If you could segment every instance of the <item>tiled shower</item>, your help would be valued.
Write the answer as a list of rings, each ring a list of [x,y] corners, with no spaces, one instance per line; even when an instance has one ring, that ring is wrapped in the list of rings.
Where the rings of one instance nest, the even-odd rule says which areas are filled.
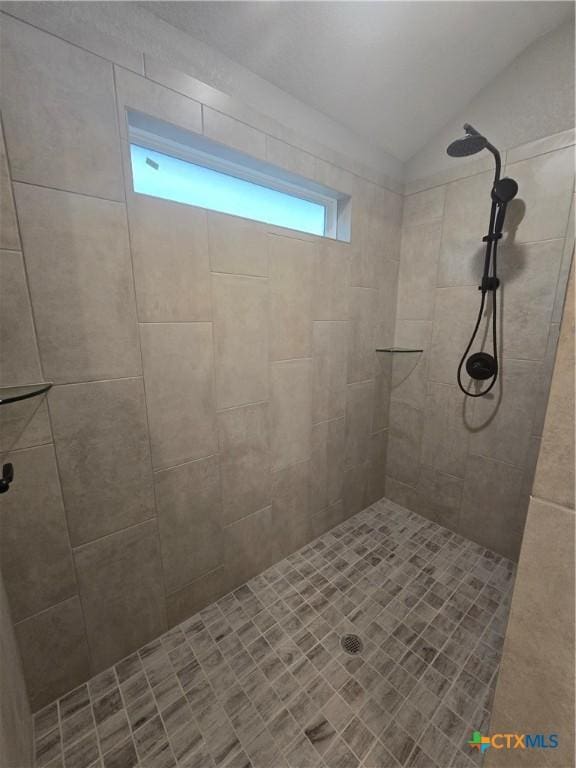
[[[512,705],[495,691],[528,509],[537,498],[573,514],[573,466],[573,443],[562,434],[571,419],[569,362],[556,351],[562,325],[569,328],[566,295],[574,245],[573,129],[504,147],[504,170],[519,182],[519,198],[511,204],[500,256],[504,318],[499,329],[502,359],[501,378],[492,395],[472,401],[458,392],[454,373],[473,318],[492,167],[482,158],[431,174],[413,167],[406,182],[288,127],[191,75],[176,44],[172,58],[139,26],[125,37],[101,18],[70,15],[59,5],[7,3],[1,15],[1,70],[0,386],[5,391],[49,381],[48,393],[0,405],[1,462],[13,465],[14,479],[0,499],[2,710],[0,740],[9,768],[316,768],[472,768],[483,756],[467,744],[473,731],[488,731],[492,711],[509,716]],[[128,112],[141,114],[342,196],[344,234],[322,237],[134,192]],[[563,417],[545,416],[554,373]],[[361,652],[349,654],[341,640],[358,635]]]

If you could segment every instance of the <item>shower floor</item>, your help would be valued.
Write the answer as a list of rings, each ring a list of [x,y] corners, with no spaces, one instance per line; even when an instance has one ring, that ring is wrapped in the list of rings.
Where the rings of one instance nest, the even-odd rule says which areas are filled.
[[[472,767],[480,764],[480,753],[466,745],[473,730],[487,730],[515,571],[511,562],[387,500],[382,500],[319,538],[38,713],[35,718],[36,765],[54,768],[172,768],[323,768]],[[359,655],[345,654],[339,642],[346,633],[359,635],[364,647]]]

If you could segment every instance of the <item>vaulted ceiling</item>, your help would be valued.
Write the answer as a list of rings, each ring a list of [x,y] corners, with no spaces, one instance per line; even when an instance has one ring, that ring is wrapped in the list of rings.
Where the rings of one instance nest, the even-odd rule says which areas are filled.
[[[330,117],[401,160],[410,158],[455,114],[529,44],[564,21],[573,12],[571,3],[563,2],[153,2],[139,3],[163,20],[216,49],[238,63]]]

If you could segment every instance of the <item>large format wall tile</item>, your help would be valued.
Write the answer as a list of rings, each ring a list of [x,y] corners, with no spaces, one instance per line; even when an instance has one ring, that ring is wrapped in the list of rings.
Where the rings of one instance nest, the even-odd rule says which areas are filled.
[[[52,442],[52,435],[45,395],[39,397],[26,399],[18,402],[11,403],[9,408],[0,408],[0,452],[7,452],[44,444]]]
[[[386,471],[387,453],[389,433],[387,429],[370,435],[369,442],[366,495],[366,505],[371,504],[385,496],[386,488]]]
[[[114,66],[120,131],[123,140],[128,137],[127,129],[126,108],[131,109],[176,125],[181,128],[201,134],[202,130],[202,116],[200,103],[177,93],[156,83],[151,80],[128,71],[121,67]]]
[[[245,274],[255,276],[268,276],[269,271],[268,262],[268,239],[265,228],[252,221],[209,211],[208,216],[208,224],[210,263],[212,271],[237,274]]]
[[[571,128],[566,130],[536,139],[508,149],[506,152],[506,159],[509,169],[511,163],[515,163],[522,160],[558,150],[569,146],[573,146],[576,138],[574,128]]]
[[[382,187],[369,183],[370,197],[368,204],[368,229],[365,241],[374,254],[376,274],[378,280],[380,276],[379,267],[383,261],[389,260],[398,261],[400,257],[401,225],[402,218],[403,196]]]
[[[423,465],[416,485],[417,499],[415,509],[428,518],[454,531],[458,531],[460,523],[460,513],[463,485],[463,480],[441,472],[431,467]]]
[[[396,316],[399,261],[387,259],[380,262],[380,273],[379,286],[376,293],[376,333],[375,344],[376,348],[381,348],[391,346],[393,342]]]
[[[17,251],[0,250],[0,384],[4,386],[41,382],[42,378],[30,303],[27,288],[22,254]]]
[[[89,22],[95,21],[95,17],[91,15],[91,11],[84,7],[75,8],[27,6],[19,8],[17,14],[14,6],[11,12],[20,19],[74,45],[91,52],[103,58],[137,72],[143,72],[143,57],[140,51],[122,38],[118,31],[112,32],[108,26]]]
[[[576,206],[576,193],[573,197],[563,251],[562,259],[552,315],[552,322],[559,323],[561,320],[566,294],[569,275],[574,255],[575,247],[575,228]]]
[[[375,433],[389,427],[390,396],[392,382],[393,364],[393,355],[381,352],[376,355],[375,368],[373,422],[372,428]]]
[[[89,657],[81,605],[78,596],[74,596],[16,624],[15,629],[20,651],[32,712],[36,711],[87,680],[92,672],[90,668]]]
[[[470,286],[459,286],[457,287],[441,288],[436,290],[436,302],[431,345],[428,378],[432,381],[453,384],[456,380],[457,368],[473,330],[477,315],[479,294],[476,287]],[[469,385],[469,380],[464,367],[463,372],[463,380],[464,386],[474,391],[474,387]]]
[[[312,514],[311,522],[313,535],[315,537],[319,536],[342,522],[344,518],[344,508],[343,501],[339,500],[330,506],[317,513]]]
[[[503,651],[502,666],[499,674],[490,732],[506,732],[509,724],[519,733],[560,733],[559,747],[546,753],[546,765],[560,767],[574,765],[574,578],[574,553],[575,519],[574,511],[533,498],[530,504]],[[516,766],[519,762],[509,759],[516,753],[500,754],[494,760],[488,751],[488,765]]]
[[[421,502],[421,498],[414,487],[397,480],[387,475],[385,485],[387,498],[402,506],[412,510],[418,510]]]
[[[310,461],[304,461],[290,466],[273,473],[272,484],[272,526],[281,558],[288,555],[306,544],[312,538],[310,506],[310,478],[311,466]]]
[[[350,250],[350,244],[326,239],[318,243],[315,255],[314,267],[312,313],[313,320],[342,320],[347,318],[347,291],[349,274]]]
[[[451,183],[447,187],[438,274],[438,286],[473,285],[479,283],[482,274],[485,246],[482,240],[488,229],[491,200],[490,195],[493,179],[492,171],[465,178]]]
[[[501,363],[500,380],[489,395],[474,399],[471,405],[469,422],[471,430],[469,443],[471,452],[476,454],[510,463],[522,468],[525,464],[532,430],[533,416],[536,407],[542,364],[534,361],[504,359]]]
[[[270,360],[281,360],[306,357],[310,356],[311,346],[313,273],[316,247],[314,243],[287,237],[270,236],[270,252],[271,329]]]
[[[210,272],[206,216],[206,211],[191,206],[138,194],[128,194],[128,214],[139,321],[144,322],[167,322],[211,320],[210,286]]]
[[[269,307],[268,280],[254,277],[214,274],[212,278],[216,369],[216,405],[220,409],[261,401],[268,399]]]
[[[472,402],[466,399],[455,384],[451,385],[429,382],[424,412],[424,421],[421,454],[422,463],[440,471],[458,477],[464,477],[469,442]]]
[[[52,389],[49,396],[56,447],[71,538],[74,546],[84,543],[150,518],[154,515],[154,498],[143,386],[140,378],[118,380],[59,386]]]
[[[401,255],[398,285],[398,296],[397,315],[398,319],[431,319],[433,313],[442,225],[442,221],[438,220],[429,223],[404,228],[402,235]]]
[[[222,485],[223,523],[225,525],[270,505],[271,481],[270,469],[271,463],[270,440],[269,407],[267,402],[220,411],[217,415],[221,466]]]
[[[202,576],[178,590],[166,596],[167,619],[169,628],[182,622],[221,597],[229,591],[229,574],[225,566],[221,566]]]
[[[0,249],[15,250],[20,250],[21,248],[11,183],[8,167],[3,133],[0,125],[0,221],[2,224],[0,228]]]
[[[365,463],[368,459],[369,440],[372,426],[372,421],[374,390],[374,380],[360,382],[348,385],[346,395],[346,439],[345,462],[346,467],[354,466]]]
[[[271,367],[271,431],[272,467],[276,470],[305,459],[309,458],[311,449],[312,403],[312,361],[307,359],[274,363]]]
[[[122,198],[121,169],[118,140],[112,65],[101,58],[3,15],[2,52],[2,104],[5,132],[13,179],[117,200]]]
[[[546,351],[541,366],[537,392],[535,400],[535,406],[532,415],[532,435],[541,435],[543,430],[553,372],[560,329],[559,323],[550,323]]]
[[[420,459],[419,455],[423,429],[423,412],[403,403],[395,403],[391,410],[388,450],[388,464],[387,471],[389,475],[395,479],[408,484],[415,484],[418,480],[420,469]]]
[[[316,176],[316,158],[311,154],[276,138],[272,136],[266,135],[266,160],[291,172],[309,179],[314,179]]]
[[[414,407],[423,409],[426,397],[428,364],[432,327],[432,323],[428,321],[414,321],[397,319],[395,334],[395,346],[402,348],[423,350],[421,352],[393,354],[389,356],[392,362],[391,397],[392,401],[403,402]]]
[[[428,223],[442,218],[443,214],[446,192],[446,186],[435,187],[418,193],[408,195],[404,199],[402,223],[402,227],[406,227]]]
[[[357,192],[357,196],[360,196],[359,204],[352,207],[352,235],[350,251],[350,286],[372,288],[376,286],[378,273],[378,262],[383,255],[384,245],[383,241],[376,243],[371,231],[371,217],[368,208],[368,200],[369,196],[361,197],[362,192]]]
[[[574,182],[574,147],[565,148],[515,163],[506,166],[506,173],[517,181],[519,187],[517,200],[523,202],[523,215],[515,228],[514,237],[516,242],[522,243],[561,238],[565,236]]]
[[[147,406],[149,421],[153,464],[156,469],[170,467],[187,461],[212,455],[217,451],[213,390],[213,348],[211,323],[167,323],[163,324],[144,324],[140,326]]]
[[[170,593],[219,566],[222,561],[222,513],[219,462],[218,457],[209,457],[157,472],[155,478],[159,531],[166,591]]]
[[[461,533],[486,547],[514,560],[517,559],[526,510],[521,497],[522,481],[522,471],[510,465],[479,456],[469,455],[464,482],[462,507],[460,519]]]
[[[163,581],[156,521],[151,520],[74,549],[75,562],[91,657],[91,670],[93,674],[109,666],[162,633],[166,626]]]
[[[502,351],[505,356],[523,359],[542,360],[545,354],[548,335],[548,325],[551,319],[562,254],[563,240],[552,240],[547,242],[503,247],[499,261],[499,272],[502,283],[500,291],[498,310],[503,312],[503,330]]]
[[[340,417],[344,414],[346,399],[347,365],[347,348],[349,332],[348,323],[344,321],[338,322],[313,322],[313,422],[315,423]]]
[[[312,431],[310,486],[310,502],[311,512],[315,514],[320,512],[342,498],[345,451],[345,418],[322,422],[313,426]]]
[[[271,507],[267,507],[235,522],[224,529],[224,553],[230,588],[238,586],[264,570],[280,557],[277,538],[274,534],[274,530]]]
[[[349,334],[348,355],[348,383],[363,381],[373,377],[375,364],[375,341],[376,337],[375,324],[377,316],[377,291],[373,289],[354,287],[348,289]]]
[[[49,379],[58,383],[133,376],[140,373],[134,293],[128,243],[125,209],[121,204],[74,194],[16,183],[15,188],[18,213],[22,229],[25,262],[27,266],[44,372]]]
[[[368,463],[346,468],[343,477],[343,513],[345,519],[361,511],[366,505],[366,498],[368,474]]]
[[[575,470],[574,449],[574,372],[575,368],[574,351],[574,268],[572,268],[567,294],[550,394],[550,398],[545,421],[540,456],[537,468],[534,486],[534,495],[574,509],[574,474]]]
[[[0,513],[2,521],[2,534],[0,541],[2,568],[6,589],[9,596],[13,620],[19,621],[71,596],[76,590],[72,559],[53,446],[47,445],[16,452],[9,457],[14,467],[15,478],[8,493],[0,497]]]
[[[2,641],[0,645],[0,667],[2,671],[2,686],[0,690],[0,711],[2,715],[0,730],[0,761],[7,768],[34,765],[34,759],[32,754],[33,738],[33,724],[20,653],[14,630],[10,607],[0,572],[0,626],[2,630]]]
[[[227,146],[233,147],[252,156],[262,159],[266,159],[266,134],[244,123],[203,105],[203,119],[204,135]]]

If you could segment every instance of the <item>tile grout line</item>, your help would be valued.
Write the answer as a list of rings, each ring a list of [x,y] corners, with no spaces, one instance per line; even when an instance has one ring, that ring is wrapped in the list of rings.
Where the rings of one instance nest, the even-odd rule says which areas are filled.
[[[303,576],[298,569],[302,562],[306,562],[306,556],[300,553],[308,553],[309,556],[314,557],[310,553],[315,550],[313,545],[323,541],[332,541],[332,544],[328,547],[328,551],[335,548],[334,540],[338,541],[338,538],[333,535],[332,531],[344,530],[344,533],[340,535],[340,538],[345,538],[353,534],[346,532],[352,530],[358,530],[362,525],[365,518],[370,514],[383,514],[374,510],[382,503],[378,502],[366,510],[349,519],[336,528],[315,539],[291,555],[279,564],[275,564],[265,571],[252,579],[245,586],[252,598],[256,597],[256,601],[258,605],[257,611],[253,615],[254,619],[257,615],[262,615],[264,611],[268,612],[267,605],[275,604],[280,600],[284,601],[280,592],[276,589],[274,585],[279,585],[285,580],[285,576],[291,574],[299,574],[300,578],[295,583],[287,582],[290,586],[290,589],[297,589],[296,584],[300,583],[302,579],[309,582],[310,576],[316,575],[321,576],[321,570],[324,570],[328,561],[320,555],[317,556],[322,558],[319,566],[311,564],[312,570],[307,576]],[[418,516],[414,513],[404,512],[408,521],[419,521],[419,532],[417,542],[411,545],[407,554],[409,559],[400,564],[396,564],[392,570],[392,574],[397,572],[396,579],[400,578],[402,573],[406,571],[406,567],[412,557],[417,556],[419,552],[423,552],[428,551],[428,558],[431,563],[439,560],[445,550],[449,556],[444,562],[439,574],[446,573],[452,568],[454,563],[462,558],[464,552],[470,550],[476,552],[475,562],[479,563],[484,554],[487,550],[470,542],[466,542],[463,538],[438,526]],[[222,601],[226,598],[233,601],[236,606],[242,605],[237,594],[242,588],[238,588],[201,611],[193,617],[191,617],[180,624],[176,629],[184,635],[188,647],[191,647],[190,643],[183,627],[189,626],[196,616],[202,621],[202,625],[212,639],[212,643],[215,648],[219,648],[218,642],[212,635],[210,628],[219,620],[224,620],[229,628],[234,632],[233,626],[228,623],[227,615],[221,608]],[[263,603],[257,598],[257,594],[250,589],[250,584],[256,586],[257,580],[264,581],[267,585],[266,590],[272,589],[277,598],[273,603]],[[312,616],[302,627],[298,629],[295,635],[288,635],[288,637],[297,637],[301,632],[308,631],[310,624],[317,618],[321,617],[323,614],[313,609],[309,602],[305,599],[304,604],[308,606],[313,612]],[[437,531],[446,530],[443,544],[435,551],[427,550],[426,544],[434,539],[434,537],[438,538]],[[461,569],[460,579],[456,583],[452,583],[452,587],[448,592],[447,600],[458,592],[459,587],[463,585],[467,577],[467,572]],[[329,664],[325,664],[321,668],[317,668],[314,664],[314,673],[315,678],[320,677],[327,682],[328,686],[333,692],[329,699],[330,701],[334,695],[334,690],[331,685],[324,677],[323,672]],[[363,561],[365,555],[354,553],[346,562],[349,569]],[[414,611],[416,607],[424,602],[424,597],[429,591],[428,587],[421,594],[419,600],[412,606],[410,606],[404,616],[405,617]],[[286,673],[290,673],[291,668],[299,662],[297,661],[287,666],[284,665],[283,671],[276,676],[272,678],[268,684],[272,685],[275,680],[279,679]],[[474,599],[467,597],[467,603],[474,605],[481,596],[487,587],[487,582],[484,583]],[[400,593],[410,584],[414,575],[414,569],[419,570],[414,564],[411,564],[412,577],[404,577],[404,587],[400,588]],[[465,542],[464,549],[460,554],[454,546],[450,547],[449,542],[458,540]],[[398,515],[398,507],[390,502],[386,502],[385,508],[389,513],[391,512]],[[315,635],[315,642],[312,647],[319,645],[325,648],[323,641],[329,635],[323,635],[319,638]],[[295,695],[294,691],[291,696],[285,701],[281,701],[280,711],[287,709],[287,705]],[[163,654],[168,660],[168,652],[162,644],[162,637],[152,642],[159,643],[162,650]],[[282,752],[287,753],[289,749],[302,734],[302,727],[299,727],[299,737],[298,735]],[[404,704],[395,708],[395,714],[391,715],[392,722],[396,722],[394,718]],[[265,575],[271,573],[276,575],[271,582],[267,579]],[[339,729],[337,729],[337,733],[341,735],[349,720]],[[268,630],[259,630],[258,636],[263,638]],[[242,746],[243,742],[238,737],[237,730],[233,728],[236,737]],[[221,700],[210,682],[211,689],[216,694],[216,700]],[[307,658],[307,652],[301,651],[301,658]],[[401,693],[402,702],[405,703],[409,700]],[[464,668],[466,662],[464,661],[458,668],[459,671]],[[277,621],[273,621],[271,627],[280,626]],[[445,690],[442,698],[449,693],[450,687]],[[505,558],[498,557],[498,562],[506,562]],[[247,648],[246,644],[240,640],[241,647]],[[439,615],[439,608],[434,611],[434,616]],[[225,665],[229,670],[227,659],[223,658]],[[259,666],[259,662],[253,659],[257,669]],[[269,734],[269,724],[265,725],[265,729]],[[288,610],[288,617],[294,613],[292,610]],[[336,552],[341,552],[343,547],[339,546]],[[333,596],[334,600],[338,595],[337,589]],[[379,736],[370,731],[378,741]],[[360,535],[360,542],[367,537]],[[456,628],[460,625],[455,622],[452,622]],[[235,674],[236,679],[240,682],[241,678]],[[217,612],[217,617],[212,616],[214,612]],[[329,599],[328,605],[334,605]],[[206,614],[203,621],[202,618],[202,613]],[[343,618],[342,621],[347,622],[348,618]],[[479,638],[473,647],[480,642]],[[333,582],[328,580],[327,584],[332,584]],[[424,625],[426,629],[430,622]],[[180,684],[180,690],[185,691]],[[276,717],[275,713],[270,722]],[[315,594],[318,590],[314,586]],[[403,619],[399,619],[400,623],[403,623]],[[203,670],[203,663],[199,662],[202,668]],[[362,544],[355,545],[361,548]],[[371,552],[374,548],[374,544],[370,550]],[[403,541],[411,540],[412,533],[409,539]],[[165,636],[169,636],[172,630]],[[211,679],[208,675],[208,683]],[[458,746],[452,742],[455,748]],[[247,672],[246,676],[252,673]],[[212,610],[212,614],[207,613]],[[481,633],[482,638],[485,633]],[[437,582],[439,585],[443,582]],[[146,666],[143,671],[146,672]],[[276,567],[280,564],[280,568]],[[348,583],[352,586],[352,582]],[[270,614],[273,620],[273,615]],[[302,692],[302,685],[300,689]],[[495,675],[496,671],[492,674]],[[335,692],[339,695],[338,691]]]

